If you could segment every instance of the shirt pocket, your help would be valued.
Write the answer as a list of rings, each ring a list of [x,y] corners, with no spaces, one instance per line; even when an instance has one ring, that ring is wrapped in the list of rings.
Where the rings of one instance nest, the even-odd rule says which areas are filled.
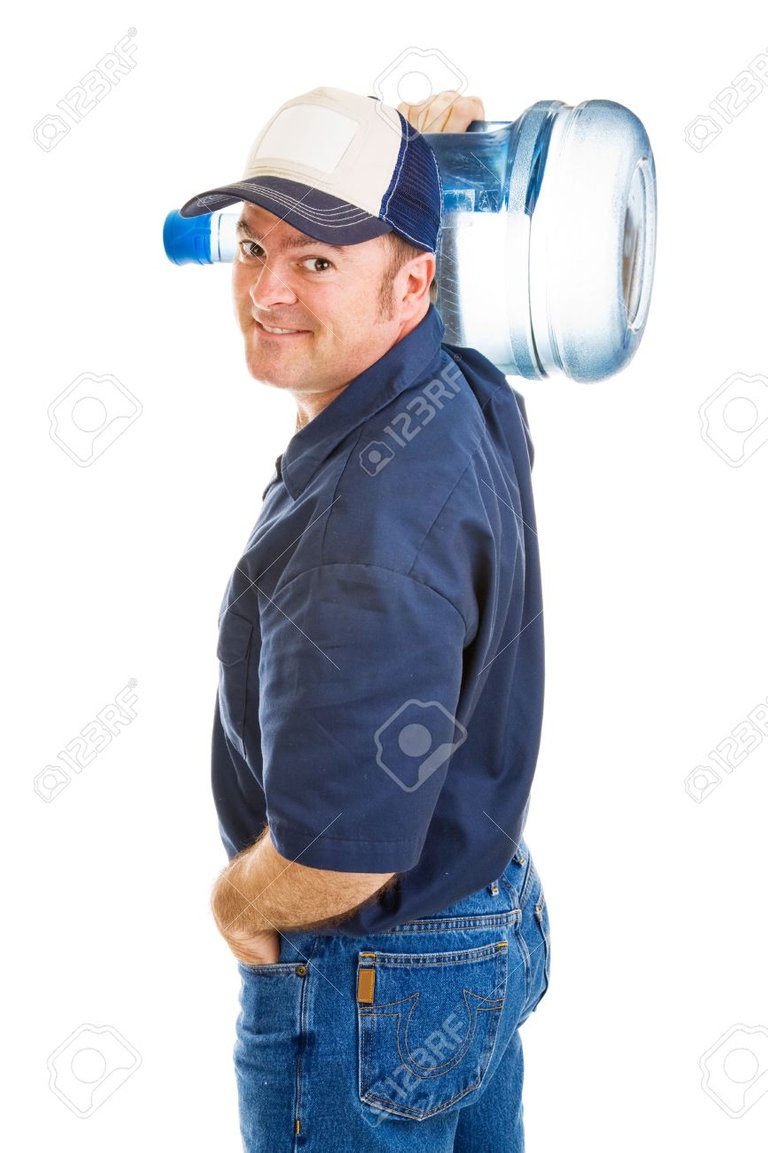
[[[483,947],[438,953],[404,953],[362,952],[358,953],[357,1000],[359,1030],[359,1096],[363,1103],[402,1117],[421,1120],[450,1108],[479,1090],[490,1065],[499,1028],[507,981],[507,941],[498,941]]]
[[[244,734],[247,703],[247,689],[248,671],[253,629],[253,623],[230,609],[225,611],[220,627],[217,648],[217,656],[220,662],[219,679],[219,710],[224,731],[241,756],[245,758]]]

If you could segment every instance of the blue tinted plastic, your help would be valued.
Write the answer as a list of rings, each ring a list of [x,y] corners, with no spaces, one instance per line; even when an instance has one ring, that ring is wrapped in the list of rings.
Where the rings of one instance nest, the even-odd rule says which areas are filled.
[[[208,264],[214,263],[211,257],[211,215],[188,218],[182,217],[178,211],[171,211],[166,218],[163,231],[163,241],[166,254],[169,260],[178,265],[189,263]]]
[[[475,121],[466,132],[426,134],[437,159],[443,191],[443,218],[437,254],[438,307],[446,328],[446,343],[476,347],[507,374],[536,379],[559,373],[581,381],[605,379],[627,365],[639,345],[647,319],[654,270],[656,219],[656,173],[646,130],[630,110],[612,101],[590,100],[573,107],[552,99],[533,104],[515,121]],[[165,221],[164,242],[167,255],[174,263],[209,263],[234,259],[237,212],[220,211],[188,219],[172,211]]]

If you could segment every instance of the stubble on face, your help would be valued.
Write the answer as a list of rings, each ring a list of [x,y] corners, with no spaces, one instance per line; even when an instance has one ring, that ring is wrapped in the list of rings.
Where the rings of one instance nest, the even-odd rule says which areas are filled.
[[[315,393],[340,389],[382,355],[397,337],[391,328],[395,319],[389,256],[378,240],[345,249],[310,241],[295,253],[291,246],[302,234],[263,209],[247,209],[242,216],[252,234],[264,238],[255,243],[264,246],[265,264],[261,267],[254,258],[235,266],[233,287],[238,318],[246,343],[246,355],[250,374],[265,383],[290,390]],[[262,326],[300,330],[299,336],[269,336]],[[313,275],[313,257],[332,262],[329,274]],[[273,271],[261,283],[258,268]]]

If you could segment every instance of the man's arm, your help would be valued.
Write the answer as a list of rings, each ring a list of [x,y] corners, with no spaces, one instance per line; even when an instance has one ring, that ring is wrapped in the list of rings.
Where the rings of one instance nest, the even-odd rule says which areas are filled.
[[[269,963],[279,959],[279,931],[330,930],[384,889],[397,874],[391,873],[363,873],[341,872],[304,866],[281,856],[274,847],[267,828],[257,842],[232,859],[215,884],[211,901],[212,911],[218,927],[232,951],[239,960],[252,964]]]

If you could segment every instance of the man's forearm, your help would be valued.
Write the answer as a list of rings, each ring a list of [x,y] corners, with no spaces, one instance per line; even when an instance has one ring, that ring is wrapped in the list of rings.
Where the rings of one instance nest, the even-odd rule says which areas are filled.
[[[217,881],[212,897],[212,907],[215,919],[222,934],[273,931],[329,930],[373,898],[395,879],[396,874],[373,874],[343,873],[306,867],[281,857],[273,845],[267,828],[259,840],[232,860]]]

